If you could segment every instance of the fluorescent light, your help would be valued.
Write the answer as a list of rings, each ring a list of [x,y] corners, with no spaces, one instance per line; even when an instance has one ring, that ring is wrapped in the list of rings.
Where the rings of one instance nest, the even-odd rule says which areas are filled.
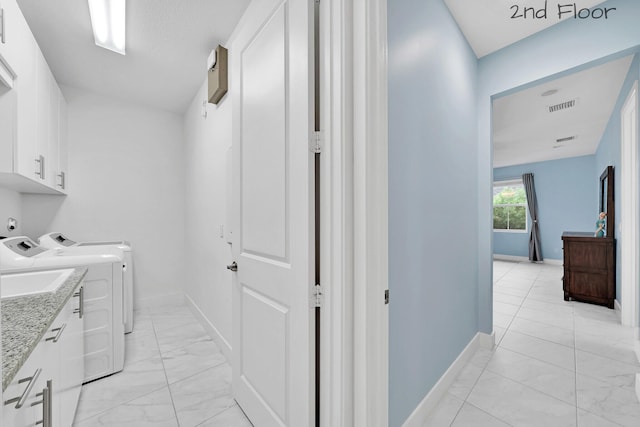
[[[90,13],[94,36],[95,44],[102,47],[124,55],[125,53],[125,20],[126,0],[88,0]]]

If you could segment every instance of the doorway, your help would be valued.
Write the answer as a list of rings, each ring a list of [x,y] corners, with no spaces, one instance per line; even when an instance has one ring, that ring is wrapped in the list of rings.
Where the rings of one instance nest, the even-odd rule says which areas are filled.
[[[620,138],[617,134],[621,113],[637,119],[637,110],[632,110],[635,101],[628,100],[623,109],[620,102],[629,92],[629,82],[635,74],[629,71],[638,68],[638,61],[634,53],[607,60],[599,60],[510,90],[493,98],[493,174],[494,188],[502,188],[509,195],[513,194],[524,173],[533,173],[537,191],[542,254],[545,263],[563,266],[563,249],[562,234],[567,231],[593,232],[598,215],[598,178],[603,168],[611,164],[618,169],[616,178],[620,182],[635,183],[635,187],[621,192],[617,184],[617,197],[635,207],[637,203],[637,178],[624,176],[625,158],[635,158],[637,153],[621,154]],[[529,236],[532,220],[530,214],[521,224],[516,221],[526,208],[519,206],[504,206],[505,203],[518,202],[504,198],[502,192],[495,190],[494,194],[494,228],[492,249],[496,257],[512,261],[527,261]],[[608,233],[618,239],[618,254],[621,242],[630,245],[629,253],[634,251],[638,244],[631,241],[616,228]],[[498,310],[508,311],[498,300],[495,304],[494,316],[498,323],[497,336],[506,321]],[[557,286],[551,293],[559,305],[564,304],[561,278],[564,276],[560,270]],[[628,298],[637,303],[637,294],[629,296],[630,290],[620,292],[620,286],[615,299],[621,303]],[[511,211],[511,224],[506,223],[502,215],[495,215],[507,209]],[[499,292],[501,271],[494,271],[494,285]],[[635,263],[619,255],[618,266]],[[633,136],[634,123],[629,123],[626,133]],[[633,224],[637,224],[637,209],[630,209],[628,215],[636,215]],[[637,322],[637,312],[628,314]],[[543,292],[533,287],[530,292]],[[594,85],[595,81],[608,83]],[[498,198],[502,205],[495,205]]]

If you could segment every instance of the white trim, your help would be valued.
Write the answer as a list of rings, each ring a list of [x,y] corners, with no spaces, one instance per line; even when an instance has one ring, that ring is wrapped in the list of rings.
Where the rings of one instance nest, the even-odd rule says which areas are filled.
[[[516,256],[500,254],[493,254],[493,259],[496,260],[514,262],[527,262],[529,261],[528,257],[520,256]]]
[[[640,373],[637,373],[636,375],[635,388],[636,397],[640,402]]]
[[[351,64],[351,0],[330,0],[320,2],[320,89],[322,150],[320,167],[321,251],[321,281],[324,288],[323,305],[321,311],[321,339],[320,418],[322,427],[353,427],[353,260],[352,256],[353,244],[353,168],[352,123],[349,113],[352,107]]]
[[[222,335],[216,327],[212,324],[194,301],[189,296],[185,294],[185,301],[192,312],[216,344],[221,350],[228,362],[231,362],[232,349],[231,345]]]
[[[351,0],[353,4],[353,45],[352,50],[353,78],[353,217],[354,355],[354,420],[353,427],[384,427],[388,425],[388,306],[384,304],[384,292],[388,285],[388,179],[387,54],[387,0]]]
[[[520,262],[530,262],[528,258],[523,256],[516,256],[501,254],[493,254],[493,260],[496,261]],[[545,259],[541,262],[538,261],[532,262],[538,264],[545,264],[563,266],[564,263],[563,260],[555,259]]]
[[[637,258],[638,250],[638,154],[637,146],[638,141],[638,82],[636,81],[629,93],[621,111],[621,214],[619,238],[621,239],[621,284],[622,326],[638,327],[638,262]],[[633,119],[634,139],[630,141],[624,137],[625,127],[625,112],[630,109],[634,109]]]
[[[178,292],[174,293],[171,293],[149,297],[136,299],[135,302],[134,310],[153,308],[174,305],[176,301],[183,300],[184,296],[183,292]]]
[[[486,348],[489,343],[493,343],[496,340],[493,334],[489,335],[479,332],[474,337],[451,365],[403,424],[402,427],[422,427],[430,414],[455,380],[471,359],[479,347]]]
[[[620,303],[617,298],[614,301],[614,309],[618,322],[622,323],[622,308]]]
[[[477,335],[479,338],[479,346],[484,349],[491,350],[495,347],[495,331],[491,331],[493,332],[491,334],[479,333]]]

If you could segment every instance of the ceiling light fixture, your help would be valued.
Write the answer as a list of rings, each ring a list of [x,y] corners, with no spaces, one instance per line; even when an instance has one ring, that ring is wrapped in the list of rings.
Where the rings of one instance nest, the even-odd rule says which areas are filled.
[[[559,91],[556,89],[551,89],[546,91],[541,94],[542,97],[546,97],[557,93]]]
[[[99,46],[121,54],[125,56],[125,20],[126,0],[88,0],[92,26],[94,35],[95,44]]]

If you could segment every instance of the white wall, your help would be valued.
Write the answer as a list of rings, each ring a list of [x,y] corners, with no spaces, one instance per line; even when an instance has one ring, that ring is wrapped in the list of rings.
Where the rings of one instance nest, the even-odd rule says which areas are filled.
[[[34,239],[47,231],[60,231],[77,240],[125,239],[131,241],[134,249],[134,303],[136,307],[174,300],[176,293],[182,294],[184,279],[184,151],[181,116],[175,114],[140,106],[65,86],[63,91],[68,104],[69,126],[69,151],[68,196],[22,195],[23,231]],[[161,298],[170,295],[174,298]]]
[[[15,191],[0,187],[0,236],[13,237],[21,235],[22,231],[22,216],[21,195]],[[7,221],[10,217],[15,218],[18,222],[16,229],[13,231],[8,231],[7,226]]]
[[[225,225],[226,203],[226,153],[231,144],[231,123],[232,117],[231,98],[228,93],[218,105],[208,104],[208,114],[206,120],[202,114],[202,104],[205,97],[206,86],[204,84],[196,94],[184,116],[184,136],[186,152],[186,208],[185,245],[190,255],[186,259],[186,277],[185,292],[188,299],[200,312],[219,345],[228,357],[231,349],[231,273],[226,269],[226,265],[231,263],[231,246],[220,236],[219,227]]]

